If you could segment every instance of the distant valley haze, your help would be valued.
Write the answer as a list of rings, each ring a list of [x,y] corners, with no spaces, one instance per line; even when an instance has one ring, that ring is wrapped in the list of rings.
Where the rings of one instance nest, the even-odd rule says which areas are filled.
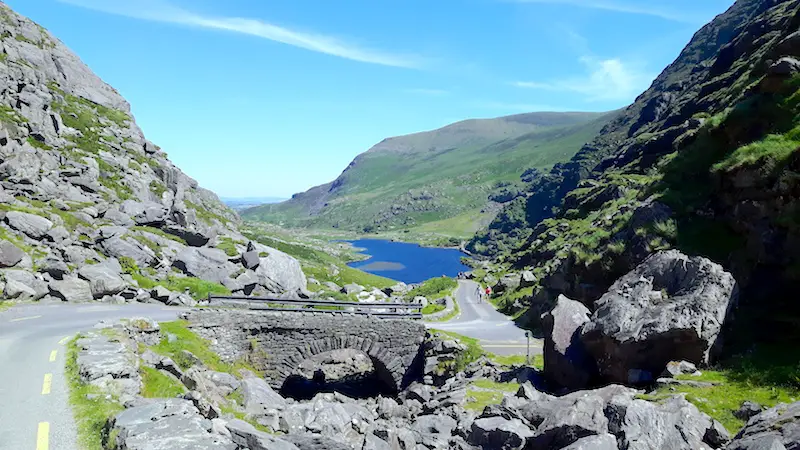
[[[629,104],[679,52],[698,27],[729,7],[733,0],[664,0],[643,2],[639,0],[485,0],[476,2],[411,0],[392,4],[363,0],[346,2],[221,0],[7,0],[8,5],[48,28],[131,103],[135,118],[149,138],[164,149],[178,166],[203,186],[226,198],[252,197],[264,191],[282,199],[337,178],[354,157],[388,137],[435,129],[464,119],[487,118],[539,111],[611,111]]]

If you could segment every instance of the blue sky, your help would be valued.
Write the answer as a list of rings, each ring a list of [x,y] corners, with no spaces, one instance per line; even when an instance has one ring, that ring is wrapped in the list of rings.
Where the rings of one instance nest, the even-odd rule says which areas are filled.
[[[135,117],[149,139],[160,145],[185,172],[222,196],[285,196],[334,179],[354,157],[386,137],[433,129],[461,119],[492,117],[534,111],[605,111],[628,105],[680,51],[698,28],[734,3],[728,0],[207,0],[5,0],[13,8],[49,29],[83,59],[92,69],[130,101]]]

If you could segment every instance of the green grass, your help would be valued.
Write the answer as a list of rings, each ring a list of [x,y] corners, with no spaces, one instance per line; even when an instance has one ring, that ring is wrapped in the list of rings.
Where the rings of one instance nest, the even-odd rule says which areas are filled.
[[[490,357],[491,360],[497,363],[505,366],[526,365],[526,355],[496,355],[492,354]],[[543,370],[544,364],[543,356],[541,354],[531,355],[530,366],[539,370]]]
[[[422,314],[426,315],[431,314],[433,314],[444,310],[446,307],[445,305],[437,304],[430,303],[422,309]]]
[[[697,377],[682,375],[679,379],[713,382],[718,384],[711,387],[669,386],[658,389],[649,399],[653,400],[677,393],[685,393],[687,399],[694,404],[702,411],[719,421],[733,434],[743,427],[744,422],[733,416],[732,412],[738,409],[742,402],[747,400],[756,402],[767,407],[772,407],[779,403],[792,403],[800,399],[800,355],[796,349],[789,349],[784,346],[767,347],[761,346],[743,356],[737,356],[721,361],[719,365],[712,370],[702,370],[702,376]]]
[[[457,301],[453,302],[454,307],[451,312],[439,318],[435,319],[423,319],[431,322],[446,322],[451,320],[456,317],[460,314],[460,309]]]
[[[130,275],[138,284],[141,289],[152,289],[159,285],[169,290],[176,292],[184,292],[188,287],[190,296],[197,300],[207,298],[209,294],[224,295],[230,295],[231,291],[221,284],[193,277],[177,277],[169,276],[164,280],[157,280],[150,277],[152,269],[147,268],[143,271],[132,258],[122,257],[119,260],[124,273]]]
[[[129,236],[144,246],[150,249],[157,257],[161,254],[161,250],[159,245],[153,241],[142,235],[137,234]]]
[[[236,248],[236,242],[232,238],[228,237],[221,237],[215,248],[217,248],[224,251],[228,257],[234,257],[240,255]]]
[[[504,383],[498,382],[486,379],[478,379],[480,380],[473,381],[472,385],[479,388],[484,389],[494,390],[511,393],[516,393],[521,385],[515,382]]]
[[[454,361],[445,363],[457,372],[463,371],[466,366],[475,361],[486,353],[480,345],[477,339],[465,336],[457,333],[439,330],[431,329],[432,332],[436,332],[454,339],[465,345],[468,348]]]
[[[140,370],[143,386],[141,395],[146,398],[173,398],[183,394],[186,390],[182,383],[176,380],[156,369],[141,365]]]
[[[215,221],[216,221],[222,224],[228,224],[230,221],[226,218],[214,212],[202,205],[194,203],[189,200],[184,199],[184,202],[188,208],[194,210],[196,214],[198,219],[206,223],[206,224],[213,225]]]
[[[52,147],[47,144],[29,136],[26,141],[32,146],[47,151],[52,150]]]
[[[154,180],[150,182],[149,187],[152,193],[153,192],[159,199],[162,197],[163,193],[167,190],[165,185],[157,180]]]
[[[123,406],[112,400],[106,399],[104,395],[98,395],[97,398],[91,400],[87,398],[88,394],[98,394],[97,388],[81,382],[77,362],[78,349],[77,344],[78,336],[67,342],[66,351],[66,360],[65,373],[69,389],[69,398],[77,428],[79,445],[86,450],[102,450],[103,431],[108,418],[123,410]]]
[[[172,358],[182,369],[188,369],[192,363],[181,355],[182,349],[190,352],[203,362],[203,364],[212,370],[222,372],[230,373],[235,375],[238,369],[246,369],[258,374],[260,372],[245,361],[238,361],[233,364],[224,363],[220,358],[210,347],[209,342],[198,336],[188,328],[188,322],[182,320],[160,323],[161,333],[173,333],[177,338],[174,342],[170,342],[165,336],[153,349],[156,353]]]
[[[757,164],[762,167],[773,167],[785,161],[789,156],[800,148],[800,140],[796,139],[797,132],[791,133],[786,135],[772,134],[759,141],[740,147],[721,161],[712,166],[712,171],[729,171],[744,166],[751,166]]]
[[[520,386],[519,384],[514,382],[506,383],[501,383],[485,379],[481,379],[472,382],[471,387],[467,391],[467,395],[472,398],[466,403],[465,408],[471,410],[482,411],[487,405],[496,405],[500,403],[504,397],[504,394],[517,392]]]
[[[412,299],[418,296],[422,296],[432,300],[438,299],[452,294],[454,289],[458,288],[458,283],[455,279],[447,277],[438,277],[427,280],[417,287],[408,292],[405,296],[408,299]]]
[[[0,301],[0,312],[1,312],[8,310],[15,304],[9,301]]]

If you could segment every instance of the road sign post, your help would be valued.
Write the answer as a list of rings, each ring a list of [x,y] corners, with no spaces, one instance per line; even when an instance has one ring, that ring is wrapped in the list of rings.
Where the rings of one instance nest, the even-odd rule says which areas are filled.
[[[527,342],[527,346],[526,361],[526,365],[530,367],[530,343],[531,333],[530,331],[526,331],[525,336],[526,334]]]

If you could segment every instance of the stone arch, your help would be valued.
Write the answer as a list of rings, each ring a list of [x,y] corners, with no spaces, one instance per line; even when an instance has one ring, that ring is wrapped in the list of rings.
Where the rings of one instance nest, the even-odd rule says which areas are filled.
[[[371,359],[376,373],[380,379],[395,391],[403,389],[407,373],[410,368],[403,364],[403,359],[397,354],[369,337],[359,336],[348,334],[335,334],[337,335],[306,341],[296,347],[282,358],[282,361],[274,361],[276,377],[270,381],[276,389],[280,389],[288,378],[293,375],[296,368],[303,361],[316,355],[335,350],[346,349],[361,351]]]

